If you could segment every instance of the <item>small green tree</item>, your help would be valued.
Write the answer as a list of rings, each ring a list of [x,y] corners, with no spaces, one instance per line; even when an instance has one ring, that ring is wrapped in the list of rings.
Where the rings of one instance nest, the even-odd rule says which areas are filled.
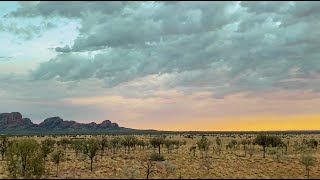
[[[130,149],[135,147],[135,146],[137,143],[137,138],[135,136],[131,135],[127,136],[125,136],[122,140],[121,144],[125,147],[125,151],[127,150],[128,153],[130,153]]]
[[[144,150],[145,147],[147,143],[146,142],[142,140],[138,140],[137,143],[138,147],[139,145],[140,150]]]
[[[55,141],[51,139],[45,139],[45,140],[41,142],[41,145],[40,148],[45,162],[49,154],[53,152],[54,144],[55,146]]]
[[[168,139],[166,140],[165,140],[164,144],[167,149],[168,154],[169,153],[173,150],[174,146],[174,141]]]
[[[88,141],[84,144],[83,153],[89,157],[90,159],[91,171],[93,171],[93,158],[97,155],[99,148],[99,144],[97,140],[93,139],[92,139]]]
[[[0,148],[2,160],[3,162],[4,158],[4,157],[9,145],[9,141],[7,136],[0,136]]]
[[[66,155],[66,150],[69,144],[70,144],[70,140],[66,138],[63,138],[59,141],[57,141],[57,145],[60,147],[62,147],[62,148],[65,152]]]
[[[245,139],[244,138],[241,142],[241,143],[243,146],[245,153],[245,157],[247,153],[247,147],[248,141]]]
[[[203,157],[203,152],[206,152],[206,156],[207,158],[207,153],[209,149],[210,145],[210,143],[207,137],[203,136],[201,138],[197,143],[199,149],[202,155],[202,159]]]
[[[158,148],[158,153],[161,154],[161,145],[164,144],[165,140],[165,136],[158,136],[154,138],[153,137],[150,141],[150,143],[154,148]]]
[[[253,145],[249,146],[248,152],[250,157],[250,159],[253,155],[254,151]]]
[[[221,154],[222,144],[222,140],[218,137],[216,137],[216,147],[215,149],[213,145],[213,150],[215,151],[217,155],[220,155]]]
[[[71,147],[75,152],[76,157],[78,157],[78,155],[81,151],[82,153],[83,148],[83,144],[86,142],[84,140],[74,139],[76,140],[72,140],[71,145]]]
[[[122,138],[120,137],[115,137],[110,140],[110,145],[112,149],[113,154],[115,154],[117,149],[120,147],[122,140]]]
[[[265,158],[266,148],[267,147],[270,145],[272,147],[278,147],[282,144],[284,144],[281,139],[280,137],[274,136],[267,136],[263,134],[259,134],[255,139],[255,143],[261,146],[262,146],[263,150],[263,158]]]
[[[64,156],[64,152],[62,150],[58,150],[54,152],[53,151],[52,157],[52,161],[56,166],[56,177],[58,177],[59,169],[60,162],[61,162],[65,159],[63,158]]]
[[[108,138],[107,140],[106,136],[103,136],[99,141],[99,146],[101,153],[101,157],[102,157],[105,151],[105,148],[108,147]]]
[[[308,140],[304,139],[303,143],[307,145],[308,147],[313,149],[317,149],[318,145],[318,141],[317,141],[314,139],[310,139]]]
[[[316,162],[315,158],[313,156],[309,155],[302,155],[301,160],[300,159],[301,164],[305,166],[307,177],[309,180],[310,176],[310,167],[314,166]]]
[[[39,143],[36,140],[32,139],[21,139],[19,140],[14,142],[8,149],[8,154],[7,169],[9,173],[12,178],[37,179],[41,177],[45,171],[45,169],[43,157],[41,152]]]

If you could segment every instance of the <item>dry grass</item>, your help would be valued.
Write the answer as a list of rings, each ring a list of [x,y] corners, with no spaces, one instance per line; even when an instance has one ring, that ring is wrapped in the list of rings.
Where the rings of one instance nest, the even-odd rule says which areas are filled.
[[[277,161],[274,156],[269,155],[265,158],[262,158],[262,150],[259,146],[255,146],[255,150],[253,155],[250,159],[248,153],[246,157],[241,157],[244,153],[243,149],[239,149],[234,151],[226,151],[225,146],[232,139],[240,140],[246,137],[244,134],[241,139],[237,134],[235,137],[220,137],[223,141],[222,151],[220,156],[213,153],[210,147],[209,156],[212,166],[208,172],[202,165],[204,160],[202,159],[200,153],[197,148],[196,158],[192,156],[188,149],[195,144],[201,137],[197,136],[193,139],[185,138],[180,135],[174,135],[171,139],[187,140],[187,145],[181,147],[178,153],[174,149],[172,153],[168,154],[164,146],[161,151],[167,161],[168,160],[177,168],[173,173],[166,177],[165,168],[163,162],[156,162],[156,168],[159,172],[152,174],[150,178],[154,179],[157,178],[179,178],[181,172],[182,178],[273,178],[306,178],[303,166],[298,162],[301,154],[295,155],[294,150],[292,146],[294,141],[300,141],[304,138],[308,139],[313,138],[320,140],[320,135],[298,135],[284,138],[290,139],[290,146],[288,152],[280,156],[280,162]],[[100,178],[129,178],[127,174],[134,174],[136,178],[147,178],[141,164],[143,159],[154,151],[153,148],[147,149],[140,151],[138,147],[135,151],[128,154],[121,150],[114,154],[110,151],[106,151],[102,158],[99,153],[93,165],[94,172],[90,172],[90,159],[80,153],[77,158],[72,150],[67,150],[67,160],[60,164],[59,178],[87,178],[91,179]],[[315,149],[313,153],[316,158],[317,162],[315,166],[311,168],[310,174],[311,178],[320,178],[320,151]],[[49,159],[46,163],[48,171],[44,178],[56,178],[56,167]],[[9,177],[5,169],[5,161],[0,161],[0,179]],[[210,136],[209,139],[214,145],[216,136]],[[150,136],[136,136],[139,138],[148,139]],[[44,138],[35,137],[40,143]],[[252,140],[255,135],[251,135]],[[61,137],[56,138],[56,140],[60,139]]]

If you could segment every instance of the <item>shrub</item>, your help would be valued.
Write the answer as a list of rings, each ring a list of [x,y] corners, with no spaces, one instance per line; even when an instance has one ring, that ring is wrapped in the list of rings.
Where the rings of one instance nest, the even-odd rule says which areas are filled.
[[[156,153],[152,153],[150,156],[150,160],[155,161],[164,161],[165,159],[163,155]]]
[[[166,172],[166,177],[167,177],[176,170],[176,168],[171,162],[167,160],[168,161],[164,161],[164,164],[163,162]]]
[[[139,174],[139,172],[137,168],[131,165],[126,165],[124,168],[124,173],[127,178],[128,176],[128,179],[135,179]]]

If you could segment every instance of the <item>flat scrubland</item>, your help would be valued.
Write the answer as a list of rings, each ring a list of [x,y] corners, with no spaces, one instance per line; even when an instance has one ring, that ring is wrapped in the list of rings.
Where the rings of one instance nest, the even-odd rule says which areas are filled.
[[[149,170],[155,170],[147,177],[150,179],[167,178],[183,178],[181,179],[196,178],[307,178],[306,172],[306,168],[301,162],[301,156],[304,154],[311,154],[315,159],[315,164],[310,167],[310,178],[320,178],[320,152],[317,147],[303,146],[305,140],[315,139],[316,141],[320,140],[320,134],[298,134],[278,135],[287,147],[282,146],[274,147],[267,147],[265,158],[263,158],[263,147],[253,143],[257,135],[253,134],[210,135],[206,135],[209,143],[205,152],[201,152],[197,144],[201,139],[203,135],[196,135],[178,134],[176,135],[166,135],[166,140],[177,140],[184,143],[178,148],[178,146],[170,146],[171,151],[169,152],[165,145],[161,145],[160,153],[164,157],[165,161],[149,161],[155,165]],[[158,135],[132,135],[137,139],[146,143],[145,147],[140,146],[135,144],[130,148],[130,152],[123,146],[113,149],[109,142],[116,137],[125,138],[127,135],[98,135],[94,136],[86,135],[79,135],[75,136],[33,136],[27,137],[35,139],[40,145],[42,141],[49,138],[57,142],[63,139],[73,140],[76,139],[86,139],[88,140],[105,138],[108,143],[103,152],[99,149],[96,156],[93,159],[93,168],[91,172],[90,167],[90,158],[82,152],[76,154],[70,143],[64,147],[55,143],[54,147],[54,151],[61,149],[65,152],[63,159],[59,165],[59,171],[57,176],[57,165],[51,160],[51,152],[45,162],[45,171],[40,178],[87,178],[91,179],[98,178],[147,178],[146,167],[149,158],[152,153],[158,153],[158,147],[154,147],[149,143],[151,139]],[[0,178],[11,178],[7,169],[8,159],[5,155],[4,161],[0,161]],[[26,137],[16,137],[10,136],[10,141],[28,138]],[[227,148],[227,146],[233,141],[235,147]],[[220,145],[217,144],[217,136],[221,141]],[[241,143],[243,139],[252,143]],[[194,152],[190,150],[193,146]]]

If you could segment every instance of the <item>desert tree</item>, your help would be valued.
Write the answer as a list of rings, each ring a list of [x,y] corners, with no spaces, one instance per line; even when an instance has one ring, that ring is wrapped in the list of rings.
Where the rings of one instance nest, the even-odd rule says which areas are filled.
[[[182,146],[187,144],[186,140],[181,141],[177,140],[173,140],[172,142],[173,142],[174,147],[177,151],[178,154],[179,152],[179,148]]]
[[[288,152],[289,147],[290,143],[290,139],[287,139],[285,149],[286,147],[286,152]]]
[[[254,150],[253,146],[251,146],[253,145],[249,146],[248,151],[250,158],[253,156]]]
[[[99,140],[99,149],[100,147],[101,157],[102,157],[105,151],[105,150],[108,146],[108,140],[106,136],[102,136]]]
[[[308,180],[310,177],[310,168],[315,165],[316,161],[314,157],[311,155],[302,155],[301,158],[300,163],[301,161],[301,164],[305,166],[306,173]]]
[[[56,142],[56,143],[58,146],[58,147],[63,149],[64,150],[64,154],[66,158],[67,156],[67,150],[69,143],[70,145],[70,140],[66,138],[62,138],[61,140]]]
[[[174,141],[168,139],[166,140],[165,140],[164,144],[167,149],[167,153],[169,153],[173,150],[174,146]]]
[[[266,148],[268,145],[268,138],[267,136],[263,134],[260,134],[256,137],[255,142],[255,143],[259,145],[260,146],[262,146],[263,150],[263,158],[265,158]]]
[[[156,137],[155,137],[151,139],[150,138],[150,143],[154,148],[158,148],[158,152],[160,156],[161,153],[161,145],[163,145],[165,141],[165,136],[161,135]]]
[[[278,147],[282,145],[283,144],[284,144],[280,137],[276,136],[267,136],[268,145],[272,147]]]
[[[221,147],[222,145],[222,140],[218,137],[216,137],[216,145]]]
[[[93,158],[97,155],[99,148],[99,144],[97,140],[93,139],[86,141],[83,146],[83,154],[87,155],[90,159],[90,168],[92,172],[93,170]]]
[[[317,149],[318,145],[318,141],[317,141],[314,139],[310,139],[308,140],[304,139],[303,143],[306,144],[309,148],[313,149]]]
[[[9,141],[7,136],[0,136],[0,148],[2,160],[3,162],[5,154],[6,153],[9,145]]]
[[[233,150],[234,149],[235,149],[238,144],[237,140],[233,139],[234,140],[231,140],[230,144]]]
[[[113,154],[115,154],[117,149],[120,147],[122,140],[122,138],[120,137],[115,137],[110,140],[110,145],[112,149]]]
[[[52,154],[51,158],[52,162],[56,165],[56,177],[58,177],[59,170],[59,166],[60,164],[64,159],[64,152],[61,150],[56,150],[58,151],[54,151]]]
[[[265,158],[266,148],[267,147],[269,146],[274,147],[279,147],[279,145],[283,144],[283,143],[280,137],[274,136],[269,136],[262,134],[258,134],[260,135],[256,135],[258,136],[256,137],[254,142],[260,146],[262,146],[263,150],[263,158]]]
[[[50,139],[48,138],[41,142],[41,145],[40,148],[45,162],[49,154],[53,152],[55,143],[55,140]]]
[[[32,139],[21,139],[13,142],[11,146],[10,145],[8,149],[7,164],[7,169],[9,173],[12,178],[19,178],[30,179],[28,178],[36,179],[41,178],[41,177],[45,171],[44,159],[40,150],[40,145],[36,140]]]
[[[202,136],[201,138],[197,143],[198,148],[200,151],[203,159],[203,152],[205,152],[206,154],[206,158],[207,156],[207,152],[208,152],[210,145],[210,143],[207,137],[206,136]]]
[[[239,143],[237,141],[233,139],[234,140],[232,140],[229,142],[228,143],[226,146],[226,150],[233,150],[237,147],[235,146]]]
[[[137,138],[136,137],[132,135],[127,135],[129,136],[125,136],[122,140],[121,144],[124,146],[126,152],[127,151],[129,153],[130,153],[130,149],[132,149],[136,146],[137,140]]]
[[[247,154],[247,147],[248,141],[245,139],[244,138],[241,142],[241,143],[243,146],[245,154],[246,157]]]
[[[71,147],[74,151],[77,158],[78,156],[78,155],[81,151],[82,153],[83,147],[84,142],[85,144],[85,140],[75,139],[71,141]]]
[[[142,140],[138,140],[137,142],[137,146],[138,145],[140,150],[144,150],[146,145],[146,142]]]
[[[156,172],[158,172],[160,171],[156,170],[155,165],[156,163],[150,159],[145,159],[147,160],[143,160],[142,163],[142,167],[146,175],[146,179],[149,179],[150,175]]]
[[[221,154],[222,140],[218,137],[216,137],[216,142],[215,140],[216,144],[216,149],[213,145],[213,151],[215,151],[217,155],[220,155]]]

